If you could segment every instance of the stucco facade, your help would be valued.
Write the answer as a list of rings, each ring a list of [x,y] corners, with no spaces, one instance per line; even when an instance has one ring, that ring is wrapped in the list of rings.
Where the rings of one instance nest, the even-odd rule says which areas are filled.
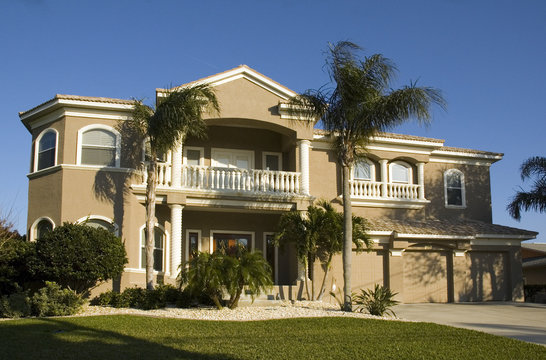
[[[172,283],[181,264],[188,259],[192,250],[212,251],[223,241],[242,242],[253,250],[260,250],[272,264],[276,285],[292,285],[298,280],[298,265],[293,250],[277,250],[268,243],[282,213],[291,210],[304,211],[316,199],[326,199],[341,211],[341,172],[332,149],[330,135],[314,128],[314,122],[297,119],[285,110],[285,101],[297,94],[245,65],[198,81],[213,86],[219,99],[220,113],[207,116],[208,136],[203,140],[190,138],[167,154],[159,167],[157,195],[157,224],[161,238],[158,243],[157,278]],[[351,180],[353,212],[368,219],[375,246],[370,253],[354,253],[352,278],[355,289],[372,287],[376,282],[391,287],[403,302],[506,300],[522,300],[522,285],[520,241],[534,237],[536,233],[491,224],[491,208],[489,166],[502,158],[502,154],[446,147],[443,140],[393,134],[380,134],[369,146],[366,160],[354,170]],[[29,207],[27,227],[29,239],[36,239],[46,221],[56,226],[66,222],[95,221],[99,224],[110,223],[125,243],[129,261],[120,280],[101,288],[120,288],[144,284],[144,270],[142,264],[142,237],[145,220],[145,177],[142,144],[136,144],[124,133],[123,124],[131,115],[132,103],[126,100],[59,95],[19,116],[33,137],[29,175]],[[336,257],[326,284],[342,286],[341,257]],[[316,288],[322,278],[323,270],[317,262],[310,271]],[[162,96],[167,90],[157,89],[157,95]]]

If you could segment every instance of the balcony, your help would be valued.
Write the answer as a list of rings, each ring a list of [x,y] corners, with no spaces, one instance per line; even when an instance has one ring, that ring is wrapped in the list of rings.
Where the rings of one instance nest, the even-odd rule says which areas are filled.
[[[226,168],[202,166],[189,166],[185,165],[181,167],[181,184],[179,188],[172,185],[173,174],[171,164],[167,163],[158,163],[157,183],[158,189],[179,189],[187,192],[230,195],[246,195],[251,196],[264,195],[276,197],[291,197],[301,195],[305,195],[301,188],[301,173],[296,172],[261,170],[255,169]],[[147,179],[147,164],[143,164],[142,173],[142,181],[140,185],[146,185]]]
[[[421,208],[429,201],[424,198],[424,185],[420,184],[394,183],[367,181],[369,180],[349,180],[351,198],[353,199],[353,205],[358,206],[409,208],[413,208],[417,209]]]

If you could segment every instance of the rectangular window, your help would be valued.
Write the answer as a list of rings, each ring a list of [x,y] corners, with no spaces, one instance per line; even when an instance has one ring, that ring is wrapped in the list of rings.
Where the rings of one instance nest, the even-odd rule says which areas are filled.
[[[203,164],[200,163],[201,157],[201,151],[199,150],[189,149],[188,148],[186,158],[187,156],[187,165],[194,166],[198,166]]]
[[[250,250],[252,235],[248,234],[238,234],[218,233],[214,233],[213,238],[213,251],[222,250],[226,251],[228,254],[233,253],[238,245],[244,247],[248,250]]]
[[[276,267],[276,249],[274,243],[274,235],[272,234],[267,234],[265,235],[265,239],[266,259],[267,261],[271,267],[272,271],[272,279],[277,280],[275,279]]]
[[[199,233],[195,232],[190,232],[188,233],[189,251],[189,259],[192,259],[198,251],[199,246],[198,245],[199,237]]]
[[[268,170],[274,171],[278,171],[280,170],[280,166],[279,165],[280,161],[279,155],[271,154],[266,154],[265,157],[265,169]]]

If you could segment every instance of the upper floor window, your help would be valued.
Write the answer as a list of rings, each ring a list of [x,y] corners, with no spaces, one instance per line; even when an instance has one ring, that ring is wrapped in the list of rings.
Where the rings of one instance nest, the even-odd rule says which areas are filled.
[[[184,162],[186,165],[193,166],[203,166],[204,164],[204,160],[203,156],[204,148],[198,147],[192,147],[186,146],[188,147],[184,147]]]
[[[119,167],[119,153],[120,149],[119,142],[119,134],[112,128],[102,125],[93,125],[82,129],[79,131],[79,164],[86,165],[93,165],[115,167]]]
[[[373,164],[369,160],[365,159],[359,159],[355,164],[353,168],[353,179],[358,180],[364,180],[373,181],[375,178],[375,168]]]
[[[282,170],[282,157],[281,153],[271,152],[263,152],[262,157],[263,166],[264,170],[278,171]]]
[[[461,207],[465,207],[465,194],[464,175],[461,171],[454,169],[449,169],[444,174],[445,196],[445,202],[446,206]]]
[[[36,142],[35,167],[34,171],[37,171],[57,165],[56,164],[57,133],[55,129],[47,129],[39,135]]]
[[[390,179],[392,183],[399,183],[412,184],[412,175],[411,166],[405,162],[397,161],[389,164],[390,170]]]

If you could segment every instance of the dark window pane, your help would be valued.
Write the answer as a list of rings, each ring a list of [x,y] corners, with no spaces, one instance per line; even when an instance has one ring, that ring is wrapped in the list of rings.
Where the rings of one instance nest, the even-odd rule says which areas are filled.
[[[275,268],[275,252],[274,239],[274,235],[266,235],[266,255],[267,259],[266,259],[271,267],[272,271],[272,277],[274,280]]]
[[[36,240],[40,239],[42,236],[49,232],[53,230],[53,226],[51,222],[45,219],[40,221],[37,225],[36,230]]]
[[[461,188],[461,179],[460,174],[456,173],[450,173],[447,177],[447,185],[448,187]]]
[[[38,151],[40,152],[54,148],[55,148],[56,136],[55,132],[51,131],[50,131],[45,134],[44,134],[40,140],[39,145]]]
[[[200,162],[200,154],[201,154],[199,150],[194,150],[188,149],[187,152],[186,156],[187,158],[187,165],[201,165]]]
[[[456,188],[450,189],[448,187],[447,192],[447,197],[448,197],[447,201],[448,205],[462,205],[462,190],[460,189],[454,189]]]
[[[54,147],[44,151],[38,153],[38,163],[37,170],[41,170],[55,165],[55,149]]]
[[[161,249],[154,249],[154,270],[158,271],[162,271],[163,269],[163,250]]]
[[[265,158],[266,161],[265,168],[269,170],[275,171],[279,171],[279,156],[277,155],[266,155]]]
[[[189,257],[192,258],[193,258],[194,254],[196,254],[198,250],[198,233],[189,233]]]

